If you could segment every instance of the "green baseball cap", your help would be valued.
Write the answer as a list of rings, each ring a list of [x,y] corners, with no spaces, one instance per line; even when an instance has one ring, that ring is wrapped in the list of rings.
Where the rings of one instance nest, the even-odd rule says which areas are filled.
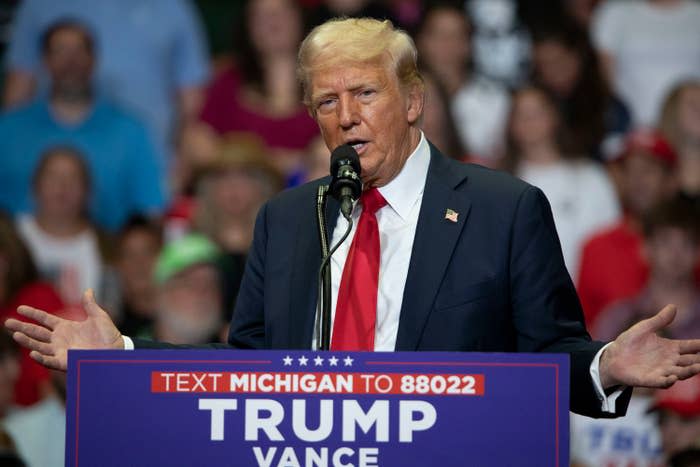
[[[162,250],[157,260],[155,270],[155,278],[157,283],[162,284],[175,275],[192,266],[204,263],[215,263],[220,253],[219,248],[210,240],[206,236],[199,234],[188,234],[183,237],[167,244]]]

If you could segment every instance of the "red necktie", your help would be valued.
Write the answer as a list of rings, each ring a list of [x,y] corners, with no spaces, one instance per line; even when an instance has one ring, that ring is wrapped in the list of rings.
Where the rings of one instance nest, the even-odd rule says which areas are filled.
[[[375,187],[363,192],[360,198],[363,208],[358,224],[345,264],[338,294],[331,345],[331,350],[366,351],[374,351],[374,345],[380,254],[380,244],[378,226],[375,214],[377,210],[386,205],[386,201]]]

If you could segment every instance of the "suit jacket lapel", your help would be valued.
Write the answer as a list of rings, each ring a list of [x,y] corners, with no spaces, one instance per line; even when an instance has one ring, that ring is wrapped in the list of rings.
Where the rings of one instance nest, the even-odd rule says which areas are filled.
[[[288,324],[288,336],[289,348],[311,349],[318,295],[318,274],[321,261],[321,250],[317,227],[317,223],[315,206],[316,194],[315,189],[313,200],[309,200],[309,204],[313,203],[314,209],[305,208],[300,209],[300,217],[297,226],[298,232],[294,238],[298,238],[298,244],[294,246],[295,250],[289,302],[290,310],[289,314],[291,318]],[[329,195],[327,199],[326,212],[327,234],[330,242],[339,212],[339,203]],[[321,181],[327,184],[328,180]],[[310,224],[313,228],[309,229]]]
[[[431,160],[426,181],[404,292],[396,345],[395,350],[415,350],[418,346],[423,329],[453,252],[454,248],[469,214],[470,202],[464,194],[455,189],[467,179],[460,171],[451,170],[452,163],[442,155],[431,144]],[[447,218],[449,208],[458,215],[455,221]]]

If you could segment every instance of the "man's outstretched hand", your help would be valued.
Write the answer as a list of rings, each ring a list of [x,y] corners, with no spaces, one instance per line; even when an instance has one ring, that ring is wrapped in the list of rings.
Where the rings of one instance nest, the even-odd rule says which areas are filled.
[[[40,324],[27,323],[14,319],[8,319],[5,326],[13,332],[13,338],[21,345],[29,349],[31,358],[45,366],[53,369],[66,370],[67,364],[67,350],[72,349],[124,349],[124,342],[122,336],[107,313],[96,304],[92,290],[87,290],[83,297],[83,307],[87,315],[86,319],[82,321],[73,321],[60,318],[38,309],[27,306],[19,306],[18,312]]]
[[[603,353],[600,360],[600,378],[604,389],[619,385],[655,388],[667,388],[679,380],[686,379],[700,373],[700,339],[684,340],[676,340],[660,337],[657,333],[672,323],[677,309],[672,305],[667,305],[658,314],[634,325],[617,337]]]

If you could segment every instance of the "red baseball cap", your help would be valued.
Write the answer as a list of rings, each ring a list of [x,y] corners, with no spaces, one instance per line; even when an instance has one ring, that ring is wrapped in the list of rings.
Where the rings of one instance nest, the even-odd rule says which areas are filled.
[[[637,152],[644,152],[651,155],[668,166],[673,168],[677,163],[677,153],[668,141],[658,130],[652,129],[638,129],[627,134],[622,152],[619,157],[621,159]]]
[[[695,376],[687,380],[676,382],[671,388],[657,391],[656,396],[656,401],[654,408],[660,410],[667,410],[686,418],[700,416],[700,376]]]

